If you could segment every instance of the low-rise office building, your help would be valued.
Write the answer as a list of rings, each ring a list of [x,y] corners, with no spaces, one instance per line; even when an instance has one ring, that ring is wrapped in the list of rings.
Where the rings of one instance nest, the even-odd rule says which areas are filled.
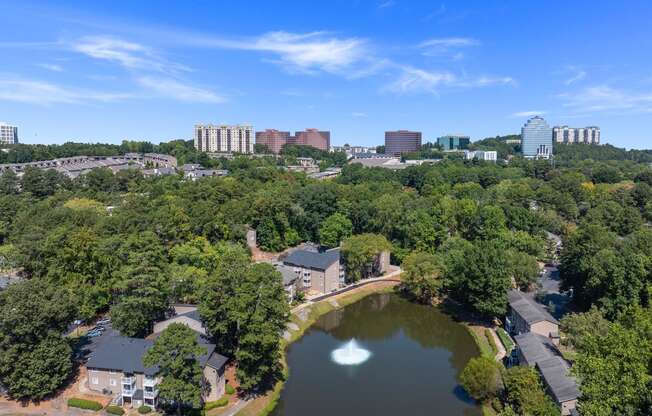
[[[445,151],[448,150],[461,150],[468,149],[470,142],[470,137],[461,135],[448,135],[437,138],[437,142],[441,149]]]
[[[497,162],[497,151],[490,151],[482,150],[468,151],[463,152],[466,160],[472,160],[472,159],[488,161],[493,162]]]
[[[385,153],[392,156],[399,156],[404,153],[416,152],[421,149],[422,132],[403,130],[396,131],[385,131]]]

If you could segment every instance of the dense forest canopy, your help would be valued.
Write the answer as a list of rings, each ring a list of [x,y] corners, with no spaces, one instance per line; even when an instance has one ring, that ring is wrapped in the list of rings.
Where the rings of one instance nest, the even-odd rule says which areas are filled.
[[[536,262],[550,260],[554,255],[544,232],[559,234],[564,242],[561,271],[563,287],[571,289],[578,313],[594,307],[608,323],[603,334],[591,334],[578,349],[578,376],[586,381],[586,410],[605,402],[615,414],[643,414],[651,407],[652,367],[652,336],[649,319],[652,286],[652,172],[649,151],[626,151],[608,146],[559,146],[555,163],[514,158],[508,163],[452,160],[395,171],[352,164],[345,165],[339,178],[322,182],[279,169],[276,158],[215,160],[230,171],[229,177],[188,181],[180,175],[146,178],[136,171],[124,171],[114,175],[102,168],[72,180],[51,171],[28,169],[20,180],[10,171],[0,176],[0,267],[20,269],[30,285],[39,285],[45,304],[65,295],[74,304],[58,312],[53,331],[72,315],[87,317],[110,310],[119,329],[128,335],[144,335],[173,301],[200,302],[212,334],[233,337],[221,339],[221,348],[243,356],[242,378],[252,387],[279,370],[272,364],[259,373],[255,358],[241,353],[246,347],[261,354],[258,358],[269,363],[278,357],[278,339],[261,337],[260,333],[277,334],[287,314],[279,276],[272,268],[246,266],[248,256],[243,242],[247,228],[255,228],[260,247],[277,252],[305,240],[331,245],[356,235],[391,245],[393,263],[404,263],[420,298],[436,293],[450,298],[480,318],[500,317],[506,312],[507,292],[512,286],[531,287],[538,273]],[[70,352],[56,335],[35,327],[35,336],[26,341],[20,334],[0,342],[0,350],[35,360],[42,353],[69,361]],[[236,328],[231,324],[240,311],[251,310],[252,300],[244,296],[255,282],[264,282],[267,307],[250,328]],[[607,386],[591,372],[618,366],[624,355],[632,358],[631,368],[619,368],[621,378],[636,377],[631,383],[621,383],[630,397],[640,397],[628,407],[616,399],[620,386]],[[7,311],[26,290],[19,285],[0,294],[0,329],[13,326]],[[152,150],[174,154],[183,161],[201,160],[188,143],[180,141],[153,146]],[[283,157],[311,157],[337,164],[342,160],[302,147],[285,147]],[[605,355],[599,365],[594,357],[603,353],[601,345],[615,345],[619,337],[637,338],[624,349]],[[12,362],[0,360],[0,377],[5,382],[24,377]],[[206,294],[213,289],[243,294],[227,307]],[[70,369],[66,366],[39,385],[38,394],[45,393]],[[94,150],[116,153],[136,150],[124,144]],[[67,157],[76,146],[64,145],[46,151]],[[242,269],[246,278],[236,279],[231,270]],[[81,145],[78,151],[89,155],[92,150]],[[17,148],[2,156],[17,157]],[[492,140],[474,145],[491,147]]]

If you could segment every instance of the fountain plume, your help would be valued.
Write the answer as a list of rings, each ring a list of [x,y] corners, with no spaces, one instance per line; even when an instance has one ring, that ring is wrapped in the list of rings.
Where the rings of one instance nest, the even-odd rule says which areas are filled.
[[[341,365],[346,365],[350,366],[362,364],[370,358],[372,352],[360,347],[354,339],[352,339],[340,348],[336,349],[331,352],[331,360],[335,363]]]

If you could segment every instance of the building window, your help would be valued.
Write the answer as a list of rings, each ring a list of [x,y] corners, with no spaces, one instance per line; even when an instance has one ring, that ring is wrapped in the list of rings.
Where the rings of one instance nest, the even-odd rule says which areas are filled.
[[[99,384],[99,379],[96,377],[92,377],[91,379],[91,383],[95,385]]]
[[[111,386],[115,386],[117,385],[117,381],[114,379],[110,379],[109,381],[109,385]]]

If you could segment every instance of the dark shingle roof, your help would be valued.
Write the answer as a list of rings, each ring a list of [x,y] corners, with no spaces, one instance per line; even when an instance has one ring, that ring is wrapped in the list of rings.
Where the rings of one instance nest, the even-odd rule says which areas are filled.
[[[522,292],[517,290],[510,290],[508,293],[509,306],[530,325],[539,322],[546,321],[558,324],[558,321],[540,305],[536,303],[533,299],[527,296]]]
[[[157,367],[151,367],[145,368],[142,362],[145,352],[153,346],[154,341],[148,339],[132,338],[120,336],[108,336],[100,341],[98,348],[93,352],[86,365],[89,368],[93,368],[109,370],[116,370],[128,373],[142,373],[148,375],[153,375],[157,372]],[[203,335],[197,333],[197,343],[207,351],[197,358],[200,366],[203,368],[207,365],[217,369],[227,361],[227,358],[215,352],[215,345],[210,343]],[[155,334],[156,337],[161,334]]]
[[[537,362],[551,358],[552,358],[558,355],[556,348],[550,339],[539,334],[530,332],[517,335],[514,338],[521,353],[530,366],[534,366]]]
[[[325,252],[316,252],[304,250],[297,250],[291,253],[284,261],[284,263],[293,265],[320,270],[325,270],[333,264],[340,261],[340,249],[333,249]]]
[[[577,383],[575,379],[569,375],[570,367],[566,361],[560,357],[554,357],[538,362],[537,366],[549,390],[559,404],[560,403],[579,398],[581,394]]]
[[[294,271],[292,267],[285,265],[281,263],[278,263],[274,265],[275,269],[280,272],[282,276],[282,281],[284,286],[288,286],[297,280],[298,276]]]

